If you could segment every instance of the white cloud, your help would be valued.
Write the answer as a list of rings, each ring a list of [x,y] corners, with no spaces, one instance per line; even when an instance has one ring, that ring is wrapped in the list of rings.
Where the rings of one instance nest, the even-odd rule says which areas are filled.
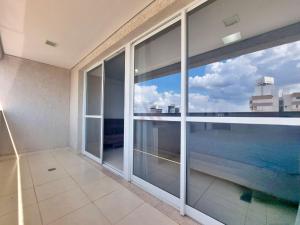
[[[157,90],[157,86],[153,85],[149,86],[145,86],[135,85],[135,102],[134,109],[135,107],[135,112],[140,113],[148,113],[151,106],[155,105],[163,109],[163,112],[167,112],[167,106],[171,104],[175,104],[176,106],[180,106],[180,94],[169,91],[160,93]],[[202,95],[198,93],[191,93],[188,98],[189,108],[189,112],[211,112],[248,111],[248,104],[242,105],[230,102],[225,100],[219,99],[220,100],[213,99],[206,95]]]
[[[189,86],[199,88],[211,89],[229,86],[239,83],[244,83],[249,86],[249,82],[253,83],[259,77],[257,73],[257,68],[255,65],[251,64],[251,60],[246,57],[242,56],[237,58],[228,60],[224,62],[218,62],[210,64],[206,66],[206,74],[202,76],[195,76],[189,78]]]
[[[142,86],[137,84],[135,87],[134,108],[136,109],[133,111],[140,113],[145,113],[149,112],[150,107],[154,105],[159,107],[163,109],[163,112],[167,112],[167,107],[172,104],[175,104],[178,108],[180,105],[180,94],[171,91],[159,92],[158,93],[157,86],[153,85],[147,86]]]

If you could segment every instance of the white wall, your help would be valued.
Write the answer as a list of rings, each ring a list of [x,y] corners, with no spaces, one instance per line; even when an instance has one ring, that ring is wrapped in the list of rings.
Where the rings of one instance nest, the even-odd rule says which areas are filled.
[[[79,86],[79,78],[78,80],[79,74],[77,73],[71,73],[71,77],[70,82],[71,86],[70,87],[70,120],[69,133],[70,147],[74,148],[72,149],[77,149],[78,147],[78,130],[79,122],[78,124],[79,118],[79,112],[78,114],[79,108],[78,106],[79,102],[79,92],[78,94],[79,89],[78,84]]]
[[[10,127],[14,137],[17,147],[20,152],[33,151],[69,146],[69,120],[70,116],[69,112],[70,102],[70,74],[68,70],[32,61],[6,55],[0,62],[0,102],[1,102]]]

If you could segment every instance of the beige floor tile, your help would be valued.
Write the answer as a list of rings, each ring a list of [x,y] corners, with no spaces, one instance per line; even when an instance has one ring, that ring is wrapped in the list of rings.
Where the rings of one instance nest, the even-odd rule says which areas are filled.
[[[94,202],[97,206],[110,221],[110,222],[114,224],[116,223],[126,216],[143,203],[143,201],[138,197],[134,194],[128,191],[129,190],[121,189],[123,190],[116,191],[102,198],[101,198]]]
[[[64,148],[55,149],[52,151],[51,152],[54,157],[62,155],[74,155],[76,154],[74,150],[73,152],[72,149],[68,147]]]
[[[38,207],[36,204],[31,205],[26,207],[24,207],[23,214],[24,221],[24,225],[42,225]],[[18,210],[17,210],[3,216],[1,217],[0,218],[0,225],[19,225],[18,220]]]
[[[165,215],[166,215],[170,218],[175,222],[181,224],[185,222],[185,217],[181,216],[178,209],[176,209],[170,205],[166,203],[162,202],[155,207],[153,208],[155,208],[159,211]]]
[[[13,174],[17,172],[17,161],[14,159],[7,159],[9,160],[1,161],[0,162],[0,177],[8,176],[7,175],[7,173],[13,173]]]
[[[127,184],[127,189],[134,193],[141,198],[141,199],[154,207],[155,207],[162,202],[157,198],[150,194],[146,192],[140,188],[132,184],[125,181]]]
[[[86,172],[90,170],[94,170],[96,168],[84,160],[84,163],[80,163],[75,165],[76,164],[69,165],[63,164],[64,167],[66,171],[70,174],[75,174],[82,173]]]
[[[110,223],[109,222],[94,204],[89,204],[59,219],[53,223],[50,224],[52,225],[110,225]]]
[[[9,195],[14,193],[17,192],[18,186],[18,177],[17,172],[13,173],[10,173],[5,176],[0,177],[1,184],[0,187],[0,197],[3,196]],[[30,173],[21,171],[21,187],[22,189],[26,189],[33,188],[33,185]]]
[[[81,164],[85,164],[86,162],[86,161],[73,153],[69,152],[70,153],[58,154],[54,155],[54,157],[58,162],[63,164],[64,168],[65,166],[68,167],[77,166]]]
[[[18,210],[18,195],[19,194],[15,193],[14,194],[6,196],[0,198],[0,216],[2,216],[13,211]],[[23,207],[33,204],[37,203],[36,199],[35,194],[33,189],[28,189],[26,190],[22,190],[22,201]]]
[[[104,177],[99,181],[91,184],[85,185],[82,186],[83,191],[87,194],[90,200],[93,201],[110,193],[117,190],[124,188],[115,181],[108,177]]]
[[[160,212],[158,210],[147,204],[143,204],[143,205],[137,208],[136,210],[126,217],[119,222],[118,225],[141,225],[139,224],[148,225],[175,225],[177,224],[168,217]]]
[[[87,167],[87,168],[76,173],[72,173],[71,175],[76,182],[81,186],[94,183],[99,181],[106,176],[101,172],[96,169],[91,167],[92,168]]]
[[[73,180],[72,178],[68,176],[61,179],[56,180],[42,185],[36,186],[35,189],[38,201],[44,200],[55,196],[56,195],[77,187],[77,185]]]
[[[17,168],[14,170],[10,170],[12,171],[6,170],[7,174],[2,176],[0,176],[0,196],[3,196],[11,194],[17,192],[18,184],[18,172]],[[25,170],[20,170],[21,186],[22,190],[23,189],[33,188],[33,184],[30,172],[29,170],[23,169]]]
[[[45,183],[60,179],[61,178],[67,177],[68,175],[63,168],[57,164],[53,164],[52,166],[40,168],[39,170],[32,171],[32,177],[34,185],[38,185],[45,184]],[[47,170],[51,168],[55,168],[55,170],[51,171],[49,171]]]
[[[17,180],[17,173],[9,172],[10,173],[6,175],[8,176],[4,176],[0,177],[1,184],[0,185],[0,197],[9,195],[14,193],[17,192],[18,185]]]
[[[52,198],[39,202],[40,212],[41,210],[42,219],[44,224],[48,224],[73,211],[83,206],[89,202],[89,201],[86,196],[79,188],[76,188],[69,191],[59,194]]]
[[[27,159],[30,167],[33,170],[39,169],[39,167],[47,166],[56,163],[56,161],[50,152],[51,151],[48,151],[44,152],[40,152],[31,154],[26,156]]]

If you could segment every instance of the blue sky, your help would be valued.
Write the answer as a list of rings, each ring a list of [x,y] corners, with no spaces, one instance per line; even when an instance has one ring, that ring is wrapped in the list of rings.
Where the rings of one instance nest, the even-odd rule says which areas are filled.
[[[160,92],[170,91],[171,90],[177,93],[181,92],[180,91],[180,73],[175,73],[177,74],[171,74],[160,78],[147,81],[139,83],[139,85],[143,86],[156,85],[157,85],[158,89],[156,89]],[[198,67],[191,69],[188,71],[188,75],[193,77],[197,75],[199,76],[203,76],[205,73],[205,66],[201,67]]]
[[[176,74],[172,74],[167,76],[161,77],[157,79],[154,79],[147,81],[139,83],[139,85],[144,86],[148,86],[155,85],[157,86],[157,90],[160,92],[170,91],[171,90],[178,93],[180,92],[180,74],[178,73]]]

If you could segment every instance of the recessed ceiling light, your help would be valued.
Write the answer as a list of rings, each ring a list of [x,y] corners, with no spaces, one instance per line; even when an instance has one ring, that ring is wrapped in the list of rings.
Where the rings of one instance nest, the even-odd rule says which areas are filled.
[[[57,45],[57,43],[47,40],[46,40],[45,44],[51,46],[52,47],[56,47]]]
[[[139,70],[137,68],[134,70],[136,74],[137,72],[138,74]]]
[[[239,32],[235,33],[229,35],[222,38],[223,43],[226,45],[230,44],[234,42],[239,41],[242,37],[241,38],[241,33]]]
[[[223,22],[226,27],[232,26],[233,25],[239,22],[240,20],[239,16],[237,14],[235,15],[234,15],[230,17],[224,19]]]

